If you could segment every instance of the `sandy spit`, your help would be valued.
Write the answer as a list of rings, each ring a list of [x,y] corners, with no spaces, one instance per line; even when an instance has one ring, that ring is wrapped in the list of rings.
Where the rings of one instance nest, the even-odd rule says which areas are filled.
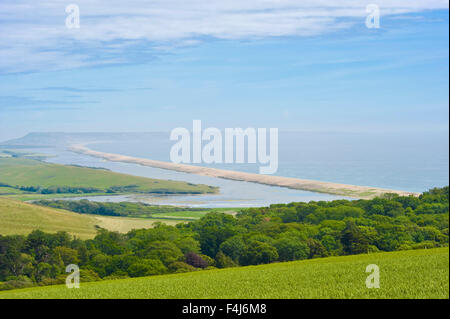
[[[362,199],[369,199],[387,193],[393,193],[402,196],[418,196],[418,193],[365,186],[361,186],[328,182],[310,180],[286,177],[249,173],[183,164],[179,164],[168,162],[139,158],[116,154],[94,151],[81,144],[70,145],[71,151],[115,162],[120,162],[136,164],[157,168],[212,177],[270,185],[320,193],[324,193]]]

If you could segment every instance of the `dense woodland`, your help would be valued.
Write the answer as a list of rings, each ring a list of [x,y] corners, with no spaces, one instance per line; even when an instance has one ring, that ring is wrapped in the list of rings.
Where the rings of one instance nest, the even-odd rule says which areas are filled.
[[[295,203],[243,210],[236,216],[219,213],[210,213],[199,220],[175,226],[159,224],[152,229],[132,231],[126,234],[121,234],[99,229],[97,236],[89,241],[72,238],[67,233],[47,234],[37,230],[26,236],[0,236],[0,289],[9,289],[37,285],[65,283],[65,267],[69,264],[77,264],[81,269],[81,281],[89,281],[196,271],[214,267],[223,268],[333,256],[448,246],[449,236],[449,187],[431,190],[418,197],[400,197],[396,195],[386,195],[382,198],[367,200]]]

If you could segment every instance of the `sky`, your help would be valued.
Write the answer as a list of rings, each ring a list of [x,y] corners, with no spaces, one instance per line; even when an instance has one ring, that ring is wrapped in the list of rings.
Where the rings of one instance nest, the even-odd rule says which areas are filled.
[[[192,128],[192,120],[202,120],[204,126],[271,128],[300,131],[403,132],[437,131],[448,134],[449,100],[449,20],[448,1],[434,0],[373,0],[369,1],[353,0],[246,0],[155,0],[151,1],[81,0],[62,1],[2,0],[0,4],[0,141],[22,136],[30,132],[130,132],[169,131],[177,127]],[[376,4],[380,10],[380,28],[366,27],[367,4]],[[66,7],[72,3],[78,6],[80,14],[80,28],[68,28]]]

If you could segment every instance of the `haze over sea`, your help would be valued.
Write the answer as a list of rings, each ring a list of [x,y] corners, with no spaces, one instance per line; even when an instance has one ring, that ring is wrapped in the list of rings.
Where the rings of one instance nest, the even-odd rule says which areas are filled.
[[[409,191],[422,192],[431,188],[448,185],[449,175],[449,158],[448,133],[338,133],[334,132],[324,133],[287,132],[279,131],[279,168],[276,175],[282,176]],[[103,167],[117,172],[153,178],[178,180],[194,183],[216,186],[220,188],[220,194],[216,195],[158,196],[150,195],[126,197],[121,196],[89,197],[90,200],[103,201],[138,201],[151,203],[201,207],[258,207],[278,203],[318,200],[332,200],[344,197],[245,182],[235,181],[166,170],[127,163],[110,162],[102,159],[68,151],[71,144],[86,143],[92,150],[163,161],[170,161],[170,150],[176,142],[169,139],[170,132],[162,133],[33,133],[21,138],[3,143],[5,148],[23,149],[28,152],[45,153],[57,156],[49,157],[46,161],[63,164],[74,164],[93,167]],[[257,173],[260,163],[256,164],[197,164],[231,170]]]
[[[415,133],[347,133],[325,132],[321,133],[303,132],[279,132],[279,169],[275,175],[281,176],[377,187],[410,191],[421,192],[434,187],[448,185],[449,177],[449,146],[448,133],[425,132]],[[146,133],[129,135],[124,134],[122,139],[111,141],[89,144],[89,148],[99,151],[157,160],[170,161],[170,149],[175,142],[169,140],[169,133]],[[256,173],[260,164],[214,164],[208,165],[203,163],[198,165]]]

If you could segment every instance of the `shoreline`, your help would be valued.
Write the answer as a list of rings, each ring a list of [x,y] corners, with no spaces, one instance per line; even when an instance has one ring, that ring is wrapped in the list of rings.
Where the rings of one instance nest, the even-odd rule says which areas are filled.
[[[152,160],[117,154],[101,152],[92,150],[81,144],[74,144],[69,147],[69,150],[78,153],[103,159],[114,162],[122,162],[186,173],[238,181],[257,183],[265,185],[283,187],[292,189],[350,197],[360,199],[370,199],[388,193],[393,193],[402,196],[418,196],[419,193],[397,190],[385,189],[376,187],[362,186],[310,180],[295,178],[242,172],[206,167]]]

